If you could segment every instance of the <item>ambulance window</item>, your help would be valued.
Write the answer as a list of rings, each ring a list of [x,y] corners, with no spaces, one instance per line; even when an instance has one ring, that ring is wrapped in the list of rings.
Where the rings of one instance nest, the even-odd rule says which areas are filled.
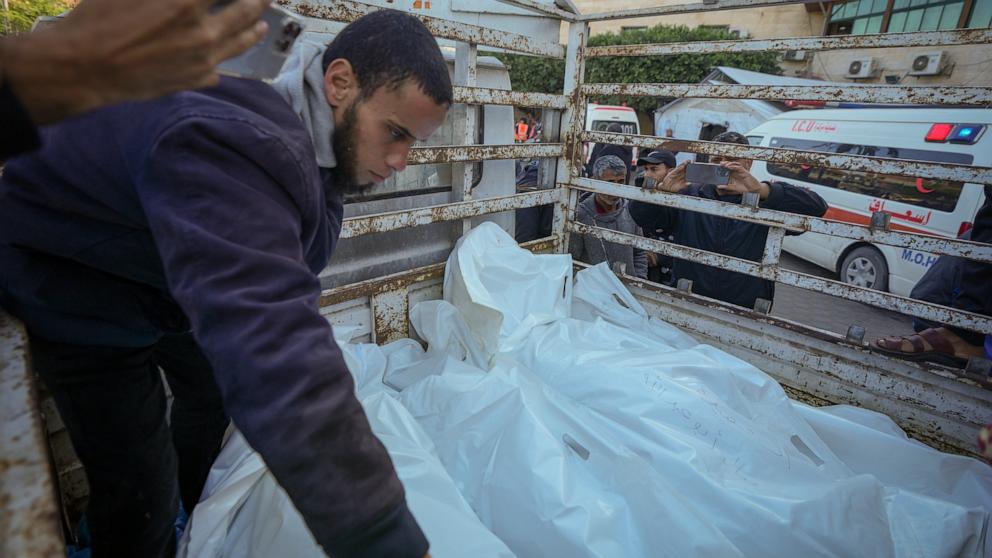
[[[760,146],[763,136],[750,135],[746,136],[750,146]]]
[[[924,207],[934,210],[949,212],[954,210],[963,185],[962,182],[881,174],[869,172],[849,171],[836,168],[825,168],[802,164],[767,163],[767,172],[780,177],[835,188],[877,198]],[[905,159],[919,161],[970,164],[974,158],[967,154],[918,149],[900,148],[785,138],[772,138],[769,146],[774,147],[844,154]]]
[[[617,124],[621,126],[621,133],[628,134],[637,134],[638,132],[635,123],[630,122],[612,121],[606,121],[598,120],[593,122],[592,130],[599,132],[606,132],[608,127],[612,124]]]

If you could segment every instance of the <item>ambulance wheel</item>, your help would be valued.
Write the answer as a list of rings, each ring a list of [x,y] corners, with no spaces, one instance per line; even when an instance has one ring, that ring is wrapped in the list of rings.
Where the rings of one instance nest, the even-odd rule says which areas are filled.
[[[861,246],[849,252],[844,259],[840,267],[839,276],[840,281],[851,285],[883,291],[887,291],[888,285],[888,268],[884,257],[876,248],[869,246]]]

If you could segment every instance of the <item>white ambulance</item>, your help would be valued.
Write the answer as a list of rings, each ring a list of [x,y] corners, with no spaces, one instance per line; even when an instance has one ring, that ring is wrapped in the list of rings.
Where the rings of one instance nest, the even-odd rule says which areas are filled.
[[[611,124],[618,124],[622,130],[618,133],[631,134],[640,134],[639,122],[636,112],[633,108],[625,106],[602,105],[595,103],[588,103],[585,124],[585,131],[606,132]],[[584,146],[586,163],[592,151],[592,145]],[[637,151],[636,147],[632,152],[632,166],[636,164]]]
[[[754,145],[923,161],[992,166],[992,109],[940,109],[918,108],[894,109],[851,108],[793,111],[777,115],[749,132],[748,139]],[[891,229],[954,238],[968,231],[984,198],[983,187],[977,184],[822,168],[798,164],[780,164],[755,161],[751,173],[760,180],[778,180],[807,187],[821,195],[830,207],[824,218],[866,225],[874,211],[891,214]],[[906,295],[937,258],[934,254],[811,233],[786,238],[784,245],[786,251],[837,273],[841,282]]]

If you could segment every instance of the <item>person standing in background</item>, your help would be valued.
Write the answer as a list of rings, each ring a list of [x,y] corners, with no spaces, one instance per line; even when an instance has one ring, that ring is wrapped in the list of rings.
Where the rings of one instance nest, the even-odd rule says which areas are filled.
[[[577,234],[573,233],[570,238],[570,253],[574,259],[591,264],[596,264],[606,261],[612,267],[618,263],[625,269],[625,273],[641,278],[647,278],[647,259],[646,252],[628,245],[609,242],[588,234]],[[642,231],[628,214],[628,202],[625,198],[598,193],[583,198],[576,208],[576,220],[580,223],[640,236]],[[624,185],[627,177],[625,164],[618,156],[606,155],[597,159],[593,169],[593,179]]]

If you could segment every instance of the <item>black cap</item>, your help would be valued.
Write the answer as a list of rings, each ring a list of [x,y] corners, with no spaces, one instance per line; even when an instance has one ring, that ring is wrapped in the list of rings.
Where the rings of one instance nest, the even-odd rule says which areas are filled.
[[[656,150],[638,158],[637,162],[637,166],[642,166],[648,164],[665,164],[668,168],[673,168],[677,166],[676,160],[674,154],[670,151],[663,149],[659,150]]]
[[[739,133],[731,131],[725,131],[712,138],[711,141],[727,143],[733,143],[743,145],[749,145],[749,142],[745,136]]]

